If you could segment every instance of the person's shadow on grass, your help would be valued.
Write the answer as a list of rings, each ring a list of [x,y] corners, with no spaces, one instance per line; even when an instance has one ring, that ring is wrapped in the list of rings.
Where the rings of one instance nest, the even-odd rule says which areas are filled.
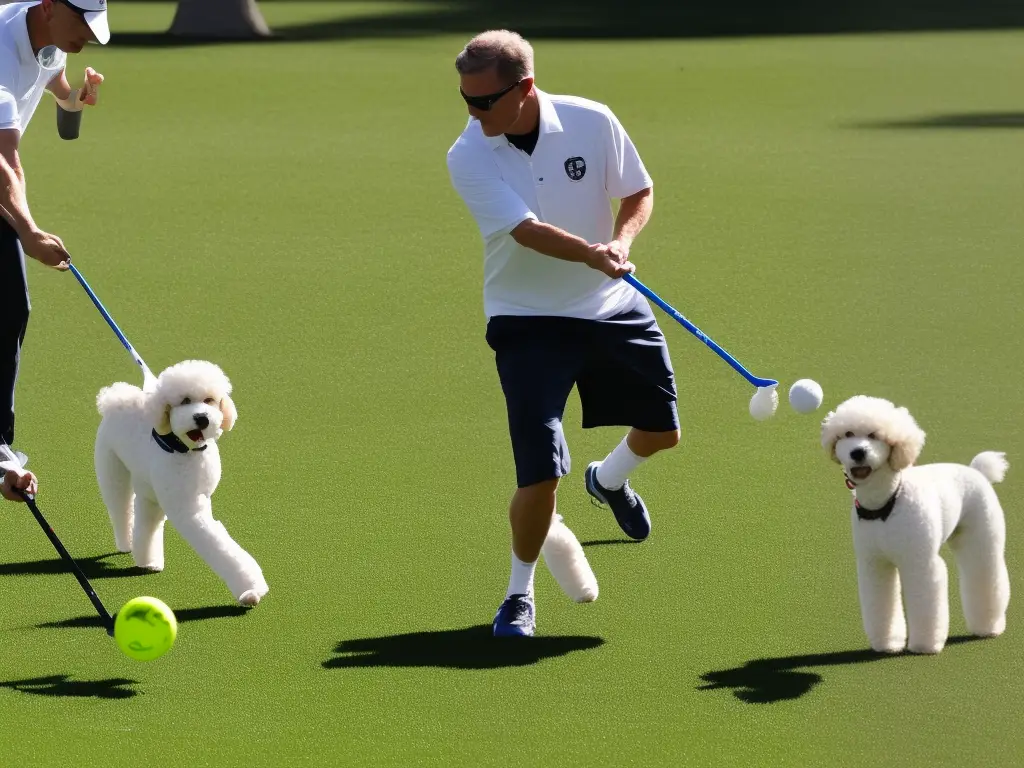
[[[132,698],[139,693],[131,687],[138,684],[137,681],[123,678],[113,678],[102,680],[72,680],[71,676],[63,674],[19,680],[0,681],[0,687],[28,694],[56,697],[66,697],[116,699]]]
[[[911,653],[887,654],[865,649],[820,654],[798,655],[785,657],[750,660],[740,667],[704,673],[701,678],[707,684],[698,686],[698,690],[731,689],[736,698],[749,704],[765,704],[797,699],[807,694],[824,679],[820,674],[804,670],[808,668],[866,663],[916,655]],[[982,640],[974,635],[949,637],[947,646]]]
[[[479,670],[532,665],[542,660],[566,655],[573,652],[596,648],[604,643],[602,638],[590,636],[537,636],[530,638],[494,638],[490,624],[450,630],[426,631],[379,637],[344,640],[338,643],[334,652],[338,655],[323,662],[322,666],[328,669],[386,667],[432,667],[469,670]]]

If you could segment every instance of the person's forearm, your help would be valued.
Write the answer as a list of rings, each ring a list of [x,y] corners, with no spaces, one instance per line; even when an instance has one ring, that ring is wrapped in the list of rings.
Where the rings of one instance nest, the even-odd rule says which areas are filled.
[[[14,168],[0,153],[0,204],[6,212],[6,217],[20,237],[35,230],[36,226],[29,209],[25,193],[24,176],[19,163]]]
[[[530,219],[522,222],[510,232],[519,245],[536,251],[544,255],[568,261],[585,263],[589,261],[591,254],[590,244],[585,240],[552,225]]]
[[[622,199],[616,218],[613,239],[625,244],[630,245],[649,220],[653,209],[653,189],[648,188],[638,193]]]

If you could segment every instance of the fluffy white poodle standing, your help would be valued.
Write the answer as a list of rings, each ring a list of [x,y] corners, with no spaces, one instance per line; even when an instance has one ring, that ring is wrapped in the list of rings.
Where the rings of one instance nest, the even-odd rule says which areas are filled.
[[[1003,480],[1008,465],[1002,453],[982,452],[968,466],[946,462],[913,467],[924,445],[925,435],[907,409],[880,398],[855,396],[830,413],[822,423],[821,443],[832,459],[841,464],[854,497],[852,521],[863,625],[872,649],[896,654],[906,646],[914,653],[939,653],[947,642],[949,623],[947,566],[939,553],[942,544],[949,542],[957,565],[963,609],[968,631],[977,636],[996,636],[1004,632],[1010,591],[1005,558],[1005,524],[1003,512],[992,484]]]
[[[233,427],[238,414],[230,397],[231,385],[222,370],[211,362],[188,360],[165,369],[158,378],[155,391],[147,392],[123,382],[102,389],[97,396],[97,407],[102,417],[95,443],[95,468],[100,490],[112,523],[117,550],[132,553],[137,566],[157,572],[164,568],[163,526],[167,519],[224,582],[241,605],[254,606],[270,590],[256,561],[233,540],[223,525],[212,516],[211,498],[222,476],[217,439]]]

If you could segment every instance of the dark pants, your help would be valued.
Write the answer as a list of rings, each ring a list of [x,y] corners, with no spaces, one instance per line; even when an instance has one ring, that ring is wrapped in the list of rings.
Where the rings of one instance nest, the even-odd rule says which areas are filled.
[[[564,409],[573,386],[577,388],[582,405],[583,429],[604,426],[626,426],[649,432],[665,432],[679,429],[675,378],[666,343],[648,304],[644,301],[637,309],[603,321],[545,316],[496,316],[489,319],[486,340],[495,353],[496,363],[505,398],[518,487],[524,487],[566,475],[570,469],[570,455],[561,427]]]
[[[24,253],[15,231],[4,219],[0,219],[0,439],[12,446],[14,442],[14,399],[21,349],[29,318],[30,306]]]

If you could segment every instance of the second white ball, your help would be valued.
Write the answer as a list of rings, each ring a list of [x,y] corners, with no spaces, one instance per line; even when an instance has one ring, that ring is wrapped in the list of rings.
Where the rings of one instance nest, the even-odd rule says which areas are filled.
[[[821,386],[816,382],[810,379],[801,379],[794,383],[789,391],[789,401],[794,410],[800,413],[810,413],[818,409],[823,401],[823,392]]]

